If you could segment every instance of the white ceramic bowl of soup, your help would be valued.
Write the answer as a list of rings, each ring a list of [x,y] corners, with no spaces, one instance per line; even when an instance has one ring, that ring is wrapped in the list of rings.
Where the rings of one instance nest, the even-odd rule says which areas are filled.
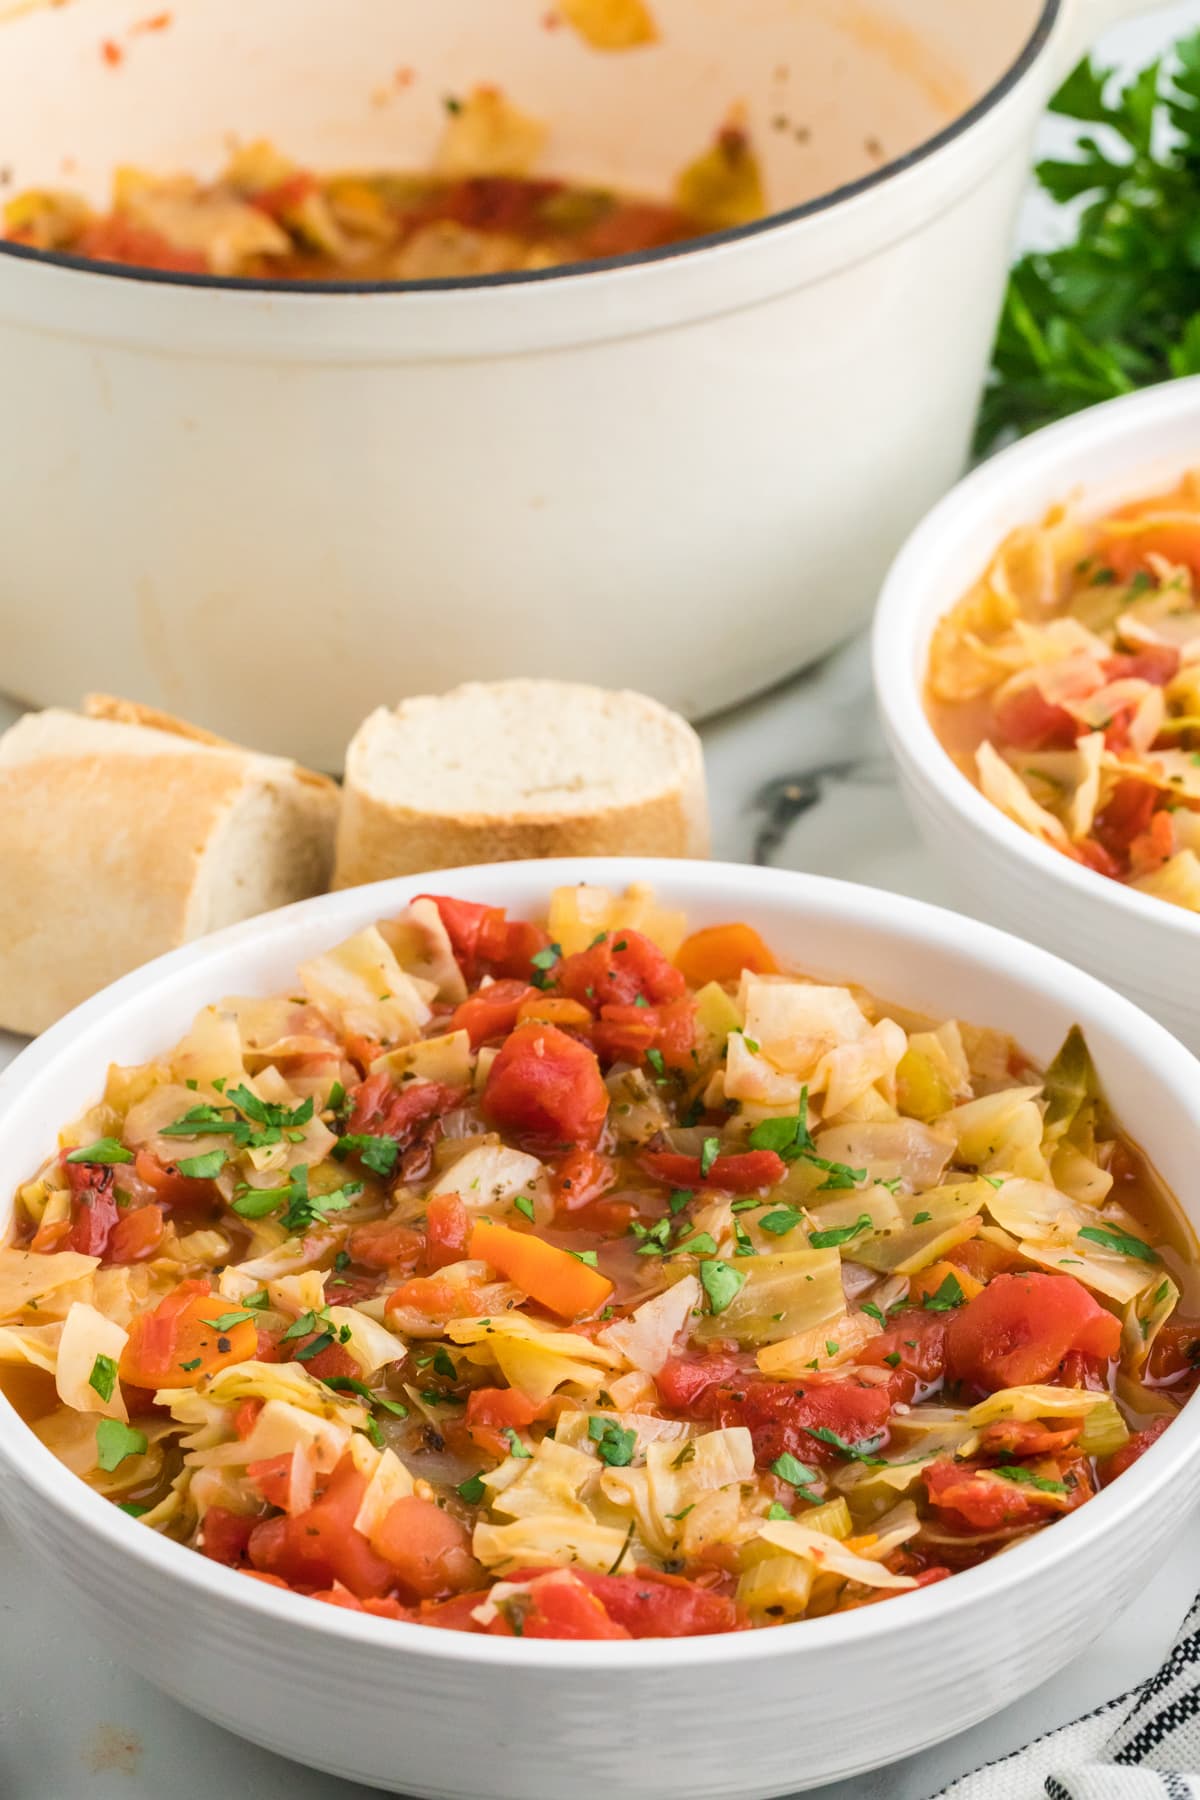
[[[350,734],[373,706],[468,679],[536,675],[640,686],[695,717],[727,704],[821,653],[862,623],[888,559],[906,530],[961,470],[991,340],[1033,131],[1046,97],[1088,35],[1135,0],[852,0],[650,0],[661,42],[607,54],[544,22],[554,0],[173,0],[169,28],[147,32],[148,0],[0,0],[0,163],[8,192],[52,183],[104,198],[115,164],[215,174],[233,135],[272,140],[314,167],[427,167],[451,96],[490,81],[550,128],[540,171],[660,195],[737,108],[764,162],[770,218],[688,246],[560,272],[321,291],[92,268],[0,245],[0,387],[12,457],[0,490],[2,683],[25,703],[74,703],[85,688],[134,694],[245,742],[337,769]]]
[[[1101,516],[1122,502],[1169,489],[1200,460],[1200,378],[1189,378],[1096,407],[1019,442],[976,470],[937,505],[909,538],[885,581],[874,624],[874,678],[880,714],[915,822],[969,910],[1075,962],[1126,993],[1200,1052],[1200,916],[1075,864],[1025,831],[985,798],[943,748],[925,711],[924,692],[933,627],[982,574],[1009,530],[1039,520],[1053,503],[1074,499],[1085,516]]]
[[[233,1731],[321,1770],[437,1800],[561,1800],[565,1793],[619,1792],[630,1800],[757,1800],[851,1776],[949,1737],[1041,1683],[1088,1644],[1142,1588],[1192,1504],[1200,1462],[1200,1406],[1193,1400],[1137,1464],[1085,1506],[1003,1555],[924,1590],[830,1618],[711,1638],[597,1644],[500,1640],[400,1624],[323,1605],[249,1579],[139,1525],[71,1474],[0,1399],[0,1511],[106,1649],[178,1699]],[[923,904],[826,879],[732,865],[618,859],[521,863],[453,871],[453,891],[536,917],[558,883],[648,881],[695,926],[746,918],[785,959],[939,1017],[956,1016],[1007,1031],[1044,1062],[1078,1021],[1117,1117],[1200,1225],[1196,1183],[1198,1062],[1144,1013],[1071,966],[983,925]],[[99,1093],[107,1064],[151,1059],[215,996],[285,990],[298,961],[402,905],[423,886],[416,877],[340,892],[229,929],[140,969],[59,1022],[0,1077],[0,1194],[6,1218],[15,1186],[40,1164],[59,1129]]]

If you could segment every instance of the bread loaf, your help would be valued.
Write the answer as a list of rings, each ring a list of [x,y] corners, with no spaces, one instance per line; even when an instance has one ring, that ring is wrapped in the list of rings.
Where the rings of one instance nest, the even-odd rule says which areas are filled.
[[[324,890],[330,873],[338,800],[335,784],[284,759],[250,753],[168,716],[97,695],[82,715],[56,709],[25,715],[0,740],[0,1027],[36,1033],[110,981],[166,950],[248,916]]]
[[[566,855],[645,854],[680,857],[708,854],[709,828],[702,751],[696,734],[682,718],[643,695],[546,680],[517,679],[487,684],[468,683],[442,696],[415,697],[369,715],[348,748],[334,883],[341,888],[396,875],[475,863]]]

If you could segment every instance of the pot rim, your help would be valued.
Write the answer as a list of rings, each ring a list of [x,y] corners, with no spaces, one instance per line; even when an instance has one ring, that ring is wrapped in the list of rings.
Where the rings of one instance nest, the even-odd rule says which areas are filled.
[[[255,294],[383,296],[506,288],[533,289],[543,284],[611,274],[678,261],[740,244],[829,213],[901,177],[972,132],[1014,90],[1042,56],[1064,12],[1067,0],[1043,0],[1041,11],[1021,51],[996,80],[971,106],[917,146],[873,171],[797,205],[745,224],[662,247],[599,260],[579,261],[542,269],[470,276],[401,281],[309,281],[233,276],[152,269],[36,248],[0,239],[0,255],[74,274],[99,274],[135,283]]]

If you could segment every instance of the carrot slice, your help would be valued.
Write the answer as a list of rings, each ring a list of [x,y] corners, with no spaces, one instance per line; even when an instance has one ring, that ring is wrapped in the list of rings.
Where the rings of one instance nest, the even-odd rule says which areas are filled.
[[[612,1291],[613,1283],[572,1253],[549,1244],[534,1235],[480,1219],[474,1224],[469,1244],[469,1257],[482,1259],[540,1303],[566,1319],[590,1313],[604,1305]]]
[[[132,1322],[129,1338],[120,1361],[121,1381],[150,1390],[196,1386],[206,1377],[227,1366],[255,1357],[258,1331],[252,1319],[239,1319],[221,1327],[213,1323],[238,1310],[225,1300],[208,1292],[206,1282],[186,1281],[170,1292],[154,1311],[137,1316]]]
[[[712,981],[720,983],[737,982],[743,970],[766,974],[778,973],[778,963],[756,930],[743,922],[707,927],[694,933],[684,940],[675,957],[676,966],[694,988]]]

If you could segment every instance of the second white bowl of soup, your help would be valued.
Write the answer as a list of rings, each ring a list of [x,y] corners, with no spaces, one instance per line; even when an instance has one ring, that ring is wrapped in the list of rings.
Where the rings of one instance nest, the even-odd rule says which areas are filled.
[[[1188,698],[1194,683],[1200,699],[1200,500],[1191,472],[1200,465],[1200,381],[1190,378],[1090,410],[1010,448],[969,476],[932,511],[903,548],[884,586],[874,630],[875,685],[880,712],[915,820],[972,911],[1066,957],[1135,998],[1194,1048],[1200,1047],[1200,708]]]

